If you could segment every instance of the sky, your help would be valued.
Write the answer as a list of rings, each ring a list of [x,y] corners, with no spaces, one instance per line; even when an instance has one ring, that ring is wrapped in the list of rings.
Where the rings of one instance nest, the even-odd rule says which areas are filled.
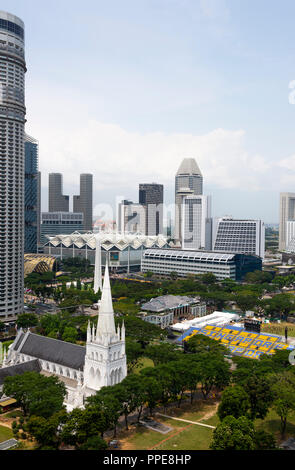
[[[279,191],[295,192],[295,54],[294,28],[295,0],[111,0],[52,0],[48,2],[33,0],[1,0],[1,9],[17,15],[25,22],[27,71],[26,78],[27,133],[39,141],[39,163],[42,174],[42,210],[47,211],[48,172],[61,172],[64,176],[64,194],[79,194],[79,173],[94,173],[94,215],[109,217],[104,207],[122,198],[138,201],[138,183],[157,182],[164,185],[166,205],[174,203],[174,176],[184,157],[195,157],[204,177],[204,193],[212,195],[213,216],[230,215],[243,218],[260,218],[267,223],[278,223]]]

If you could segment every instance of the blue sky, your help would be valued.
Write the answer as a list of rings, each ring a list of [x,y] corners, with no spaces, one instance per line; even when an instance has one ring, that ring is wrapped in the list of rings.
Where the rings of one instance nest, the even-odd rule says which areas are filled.
[[[295,191],[295,106],[289,103],[289,83],[295,79],[294,0],[258,0],[86,0],[82,3],[74,0],[42,2],[35,0],[2,0],[0,8],[20,16],[26,24],[26,56],[28,71],[26,77],[27,132],[40,141],[40,164],[43,180],[43,210],[47,209],[47,172],[60,171],[64,173],[64,192],[71,195],[78,192],[79,172],[94,172],[96,215],[100,214],[100,204],[112,203],[120,196],[136,200],[139,182],[160,182],[164,184],[166,204],[173,203],[174,175],[183,157],[194,156],[203,172],[205,193],[212,194],[213,212],[215,216],[230,214],[236,217],[259,217],[269,223],[278,221],[279,191]]]

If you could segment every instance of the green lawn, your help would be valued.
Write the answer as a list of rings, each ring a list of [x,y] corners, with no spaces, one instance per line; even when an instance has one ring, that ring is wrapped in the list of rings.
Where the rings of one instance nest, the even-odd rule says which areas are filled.
[[[139,374],[140,370],[147,367],[154,367],[154,364],[152,360],[146,357],[141,357],[143,358],[140,358],[138,365],[134,368],[134,372],[135,374]]]
[[[8,428],[0,425],[0,442],[6,441],[7,440],[13,438],[13,434],[11,430]]]
[[[167,418],[156,415],[155,419],[172,428],[170,432],[166,434],[162,434],[148,429],[142,426],[138,426],[135,432],[131,434],[126,434],[123,439],[129,449],[140,450],[147,450],[153,448],[161,450],[208,450],[213,434],[213,429],[203,427],[185,422]],[[191,405],[187,404],[181,408],[168,409],[165,414],[171,416],[191,421],[198,421],[215,426],[219,423],[216,414],[206,420],[201,419],[206,415],[215,411],[215,405],[209,402],[198,401]]]
[[[280,418],[272,408],[264,420],[256,420],[255,425],[256,429],[262,429],[268,432],[273,433],[277,441],[280,442],[289,438],[290,437],[295,437],[295,413],[289,415],[287,422],[286,433],[284,439],[281,438],[280,427]]]

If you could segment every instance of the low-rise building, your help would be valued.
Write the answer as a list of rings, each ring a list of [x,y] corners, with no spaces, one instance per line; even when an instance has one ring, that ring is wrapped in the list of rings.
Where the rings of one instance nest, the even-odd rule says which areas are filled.
[[[199,250],[193,251],[170,249],[149,249],[142,253],[142,272],[153,272],[154,274],[169,275],[174,272],[181,277],[185,277],[191,274],[195,275],[209,273],[215,274],[217,280],[230,279],[237,281],[242,280],[248,272],[252,272],[256,270],[262,270],[262,259],[255,255],[250,255],[234,253],[212,252]]]
[[[194,298],[186,296],[164,295],[150,300],[150,301],[142,305],[142,310],[139,315],[143,320],[159,325],[163,328],[173,324],[174,320],[183,316],[190,316],[197,317],[206,315],[206,305],[204,302],[200,302],[199,298]]]

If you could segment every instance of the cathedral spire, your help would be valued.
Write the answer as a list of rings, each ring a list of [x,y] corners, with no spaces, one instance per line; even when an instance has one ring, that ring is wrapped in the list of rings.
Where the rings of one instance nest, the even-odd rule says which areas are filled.
[[[100,306],[97,326],[97,330],[96,332],[97,336],[104,336],[108,334],[112,335],[116,335],[116,332],[114,319],[114,315],[111,292],[109,274],[108,263],[106,263],[103,286]]]

